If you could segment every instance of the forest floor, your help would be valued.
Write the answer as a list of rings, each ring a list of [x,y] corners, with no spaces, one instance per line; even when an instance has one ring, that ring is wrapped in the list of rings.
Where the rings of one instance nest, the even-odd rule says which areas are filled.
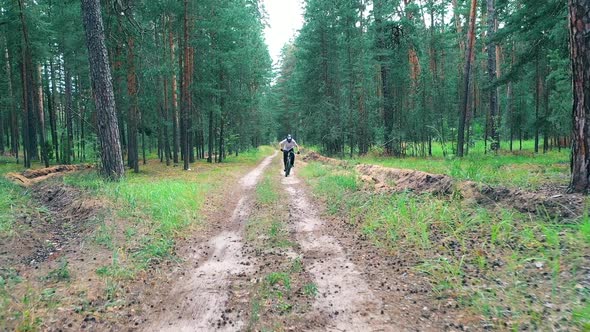
[[[1,179],[0,185],[8,195],[0,200],[0,274],[0,329],[67,331],[91,330],[184,331],[430,331],[501,330],[586,330],[590,328],[590,225],[584,197],[542,188],[527,190],[466,181],[448,176],[344,162],[310,154],[306,162],[298,160],[291,176],[284,178],[280,157],[266,149],[224,165],[196,164],[193,172],[182,172],[151,162],[140,175],[131,175],[121,184],[105,184],[88,171],[52,178],[23,189]]]

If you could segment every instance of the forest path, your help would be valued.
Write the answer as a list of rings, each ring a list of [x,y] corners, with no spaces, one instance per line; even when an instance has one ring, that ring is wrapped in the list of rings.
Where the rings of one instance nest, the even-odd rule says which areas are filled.
[[[385,331],[400,330],[400,326],[394,323],[385,311],[384,303],[378,295],[370,287],[363,274],[349,258],[341,243],[331,231],[331,225],[319,217],[318,209],[309,200],[305,188],[294,173],[289,177],[285,177],[281,182],[290,199],[289,208],[289,224],[301,249],[304,264],[313,277],[318,291],[318,295],[312,308],[326,318],[325,331]]]
[[[224,199],[224,204],[213,206],[216,211],[209,222],[215,230],[191,242],[192,246],[185,255],[189,266],[173,284],[170,292],[154,300],[159,310],[151,310],[147,323],[141,330],[150,331],[236,331],[257,330],[254,326],[283,326],[283,330],[313,331],[439,331],[441,326],[437,316],[431,314],[429,306],[419,294],[424,291],[425,285],[418,283],[404,262],[388,255],[359,237],[357,233],[340,220],[322,214],[322,205],[310,197],[308,185],[299,178],[294,168],[289,177],[283,177],[282,160],[274,154],[241,179],[239,184]],[[262,177],[272,177],[281,195],[280,207],[288,207],[288,213],[280,217],[287,228],[292,246],[282,253],[257,253],[246,238],[246,225],[262,213],[273,212],[257,202],[255,189]],[[298,257],[302,263],[304,273],[317,289],[316,294],[308,303],[297,302],[288,319],[267,298],[258,304],[270,309],[264,322],[258,320],[253,304],[260,300],[260,290],[270,271],[281,271],[280,264]],[[296,171],[304,167],[305,162],[299,162]]]
[[[239,182],[237,195],[228,195],[224,205],[218,208],[220,212],[226,212],[230,206],[235,206],[231,215],[221,222],[217,228],[218,232],[207,241],[196,243],[192,253],[188,260],[194,263],[195,269],[182,274],[188,277],[178,279],[165,298],[160,300],[160,307],[165,309],[150,315],[150,324],[143,330],[150,331],[236,331],[242,328],[243,323],[237,319],[228,324],[223,318],[225,314],[227,301],[229,297],[231,276],[245,273],[250,265],[247,258],[242,255],[243,241],[242,237],[244,224],[248,217],[252,202],[252,193],[263,172],[275,157],[277,153],[265,158],[258,166],[243,177]]]

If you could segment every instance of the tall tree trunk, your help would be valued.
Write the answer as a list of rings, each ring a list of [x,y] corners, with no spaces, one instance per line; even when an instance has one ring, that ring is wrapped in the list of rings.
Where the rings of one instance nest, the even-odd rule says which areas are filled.
[[[225,81],[224,83],[225,78],[222,67],[219,70],[219,102],[220,114],[219,118],[220,122],[220,127],[218,149],[217,162],[221,163],[223,161],[224,153],[224,126],[225,118],[224,120],[225,104],[225,99],[224,95]]]
[[[496,151],[500,149],[499,138],[499,118],[498,95],[498,90],[495,85],[497,77],[496,66],[497,68],[497,47],[496,42],[493,41],[496,31],[496,13],[494,3],[495,0],[487,0],[488,39],[489,41],[487,46],[488,56],[488,74],[490,87],[489,96],[490,135],[492,140],[491,145],[491,150]]]
[[[124,174],[124,169],[119,138],[119,132],[115,107],[115,102],[106,46],[102,19],[101,14],[100,0],[81,0],[81,6],[87,46],[88,50],[91,79],[97,115],[97,124],[98,136],[101,151],[100,155],[102,164],[100,170],[103,177],[110,180],[119,180]]]
[[[129,99],[128,120],[128,126],[127,130],[128,136],[128,167],[133,169],[135,173],[139,173],[139,160],[138,135],[138,100],[137,79],[135,67],[135,48],[134,44],[135,42],[134,37],[130,36],[128,39],[127,48],[127,87]]]
[[[23,102],[23,130],[22,130],[24,145],[24,165],[27,169],[31,167],[31,159],[34,159],[32,133],[31,127],[33,126],[32,119],[32,103],[31,78],[30,73],[32,64],[30,50],[30,45],[26,21],[24,14],[25,6],[24,0],[18,0],[19,8],[19,16],[21,23],[22,36],[21,65],[22,96]]]
[[[53,150],[55,155],[54,156],[56,161],[59,161],[59,144],[57,132],[57,120],[56,111],[57,107],[56,102],[56,97],[57,93],[56,82],[54,67],[52,58],[50,59],[49,66],[49,72],[51,84],[51,89],[49,89],[49,80],[46,80],[46,92],[48,100],[48,110],[52,141]]]
[[[586,0],[568,0],[568,10],[570,37],[570,54],[572,62],[573,84],[573,94],[574,98],[572,116],[573,123],[572,140],[571,179],[569,187],[569,191],[574,192],[582,192],[587,193],[590,189],[590,37],[590,1]]]
[[[167,166],[170,166],[171,160],[171,153],[169,137],[169,112],[168,89],[168,85],[166,79],[164,81],[164,89],[165,97],[164,95],[165,102],[164,100],[163,119],[164,124],[163,127],[163,137],[164,151],[166,163]]]
[[[170,159],[171,155],[169,137],[169,113],[170,105],[168,95],[168,85],[167,74],[164,74],[163,81],[163,93],[164,103],[162,109],[162,124],[163,136],[162,143],[164,147],[163,152],[165,156],[166,164],[168,166],[170,166]],[[166,41],[164,36],[163,50],[165,50]],[[164,58],[166,55],[164,52]],[[164,34],[165,37],[165,31]]]
[[[6,73],[5,77],[7,84],[9,101],[8,102],[9,107],[10,125],[11,130],[10,131],[11,137],[10,141],[11,145],[11,153],[15,156],[18,164],[18,148],[19,144],[18,135],[18,127],[16,109],[12,81],[12,69],[10,60],[8,47],[6,47],[5,52],[5,67]]]
[[[468,110],[468,103],[470,88],[470,77],[472,62],[472,56],[475,39],[475,22],[477,7],[477,0],[471,0],[471,6],[469,22],[469,29],[467,35],[467,44],[465,60],[464,75],[464,86],[459,120],[457,146],[457,156],[463,157],[464,153],[465,137],[465,127]]]
[[[387,56],[386,39],[386,31],[383,16],[383,0],[376,0],[374,3],[374,10],[373,10],[377,36],[376,35],[377,60],[379,67],[380,74],[379,87],[382,95],[381,102],[381,108],[383,113],[384,133],[384,143],[386,155],[392,155],[394,151],[393,140],[394,108],[389,81],[389,57]]]
[[[190,170],[190,163],[189,150],[191,149],[189,135],[189,101],[189,62],[190,62],[188,38],[189,38],[189,17],[188,0],[184,0],[183,31],[183,45],[182,61],[179,62],[182,72],[181,83],[181,105],[182,111],[181,137],[182,141],[181,148],[182,146],[183,168],[185,170]]]
[[[46,168],[49,167],[49,158],[47,149],[48,147],[48,143],[46,139],[45,123],[44,108],[43,85],[42,78],[42,72],[41,65],[38,65],[36,73],[37,73],[37,86],[36,101],[38,114],[39,128],[39,142],[41,146],[41,156]]]
[[[73,148],[74,150],[73,141],[73,111],[72,88],[72,79],[71,74],[69,68],[66,67],[64,71],[65,73],[65,95],[66,103],[65,107],[66,133],[66,141],[63,143],[65,152],[63,156],[63,163],[70,164],[74,155]]]
[[[5,127],[4,116],[5,118],[4,111],[5,110],[0,110],[0,156],[3,156],[5,153],[5,143],[4,139]]]
[[[510,151],[513,151],[514,128],[515,124],[514,109],[513,84],[512,80],[508,82],[506,93],[507,107],[507,115],[509,123],[510,133]],[[515,45],[513,41],[511,56],[511,60],[510,69],[512,70],[514,66],[515,62]]]
[[[27,62],[25,52],[23,52],[21,67],[22,85],[23,109],[22,131],[23,137],[24,148],[23,149],[23,159],[25,168],[31,168],[31,162],[30,121],[30,101],[28,97],[29,93],[28,72],[26,64]]]
[[[542,90],[542,80],[540,70],[540,62],[539,57],[537,54],[536,63],[536,70],[535,83],[536,81],[535,90],[535,127],[534,148],[534,152],[537,153],[539,152],[539,129],[540,123],[539,114],[540,102]]]
[[[214,136],[214,114],[212,109],[210,109],[209,114],[209,118],[208,139],[208,153],[207,160],[208,164],[213,162],[213,158],[214,150],[213,152]]]
[[[177,88],[177,81],[176,76],[173,72],[171,79],[172,108],[172,121],[173,129],[172,127],[173,141],[173,160],[174,164],[179,164],[179,159],[178,155],[179,153],[179,144],[180,146],[179,137],[180,132],[179,127],[178,101]],[[169,26],[169,36],[170,57],[171,61],[170,63],[172,68],[174,67],[175,59],[175,54],[173,34]]]
[[[549,141],[551,133],[550,132],[550,124],[549,120],[550,116],[550,112],[551,110],[549,106],[549,92],[551,88],[548,83],[544,90],[543,95],[543,105],[544,109],[543,122],[543,153],[547,153],[549,149]]]

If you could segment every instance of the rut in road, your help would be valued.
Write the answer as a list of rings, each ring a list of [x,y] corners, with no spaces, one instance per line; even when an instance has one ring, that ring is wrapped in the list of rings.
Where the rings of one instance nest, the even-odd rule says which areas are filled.
[[[198,267],[189,273],[187,278],[178,280],[167,298],[164,302],[177,307],[160,313],[154,317],[151,326],[145,329],[151,331],[233,331],[240,330],[244,324],[238,319],[228,322],[222,319],[225,312],[229,293],[231,276],[247,272],[250,265],[242,253],[243,241],[242,236],[244,224],[251,208],[251,193],[265,169],[276,155],[276,153],[265,159],[252,171],[240,180],[241,196],[230,219],[225,223],[222,231],[200,247],[197,254]]]
[[[329,331],[394,331],[405,330],[399,322],[393,322],[387,314],[382,301],[371,289],[361,273],[348,257],[336,238],[329,234],[328,225],[318,217],[316,210],[309,201],[305,192],[298,179],[293,175],[282,180],[285,189],[288,193],[291,201],[290,206],[290,224],[293,229],[297,241],[301,247],[305,265],[307,269],[314,277],[318,291],[318,295],[314,305],[314,310],[323,316],[327,316],[327,325],[325,329]]]

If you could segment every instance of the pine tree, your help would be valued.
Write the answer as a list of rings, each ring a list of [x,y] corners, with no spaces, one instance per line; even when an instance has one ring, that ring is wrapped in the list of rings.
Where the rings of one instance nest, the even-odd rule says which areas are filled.
[[[97,114],[98,134],[101,150],[101,173],[106,179],[117,180],[121,178],[124,174],[124,170],[119,139],[119,132],[116,114],[115,113],[115,103],[110,69],[106,47],[100,5],[99,0],[82,0],[81,5],[88,52],[91,77]]]

